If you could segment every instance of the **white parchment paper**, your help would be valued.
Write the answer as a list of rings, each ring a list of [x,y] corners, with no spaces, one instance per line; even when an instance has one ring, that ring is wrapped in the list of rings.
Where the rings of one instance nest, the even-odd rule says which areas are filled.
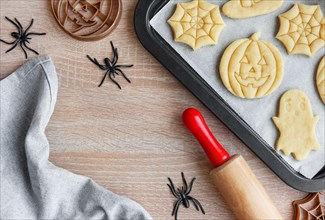
[[[173,33],[167,22],[175,10],[177,2],[190,2],[187,0],[171,0],[158,12],[150,22],[152,26],[195,70],[258,134],[273,148],[278,137],[278,131],[271,119],[272,116],[276,116],[278,112],[279,99],[284,92],[290,89],[299,89],[305,92],[311,102],[314,115],[319,115],[320,119],[316,128],[316,134],[321,147],[320,151],[312,151],[306,159],[302,161],[297,161],[291,156],[285,156],[282,152],[278,152],[295,170],[308,178],[312,178],[325,164],[324,140],[325,126],[325,107],[318,95],[315,83],[315,77],[320,59],[325,55],[325,51],[324,47],[320,50],[311,58],[304,55],[288,55],[285,48],[281,42],[275,38],[278,30],[278,15],[283,13],[290,9],[298,1],[289,1],[285,0],[281,8],[269,14],[251,18],[243,19],[232,19],[221,14],[226,25],[220,35],[218,45],[203,47],[195,51],[186,45],[173,40]],[[276,46],[282,54],[284,63],[284,77],[282,82],[278,89],[268,96],[260,99],[248,100],[239,98],[231,94],[223,85],[218,72],[220,59],[226,47],[235,40],[243,38],[247,38],[257,31],[262,32],[260,39],[266,40]],[[309,4],[320,4],[324,14],[325,12],[325,0],[306,0],[298,2]],[[220,9],[227,0],[207,0],[208,2],[219,5]]]

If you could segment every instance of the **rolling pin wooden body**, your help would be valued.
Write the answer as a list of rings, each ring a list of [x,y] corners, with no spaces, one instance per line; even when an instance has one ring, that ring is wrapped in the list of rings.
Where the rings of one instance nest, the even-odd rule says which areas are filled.
[[[226,162],[220,166],[212,170],[210,174],[215,185],[224,198],[228,205],[231,207],[238,219],[266,219],[279,220],[283,218],[277,209],[261,184],[256,177],[243,157],[239,155],[234,155]]]
[[[186,126],[199,142],[206,153],[213,167],[215,167],[210,174],[214,183],[225,200],[235,213],[238,219],[255,219],[259,220],[263,219],[281,220],[283,218],[267,194],[265,190],[252,171],[242,156],[236,155],[230,157],[228,153],[215,138],[206,124],[204,118],[197,109],[189,108],[183,112],[183,121]]]

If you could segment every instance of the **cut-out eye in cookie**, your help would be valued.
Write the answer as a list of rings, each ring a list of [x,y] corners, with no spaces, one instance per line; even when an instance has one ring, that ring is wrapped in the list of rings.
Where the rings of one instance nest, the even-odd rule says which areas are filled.
[[[248,64],[248,60],[246,56],[244,56],[240,61],[240,63],[244,63]]]
[[[290,98],[285,100],[286,104],[285,107],[288,112],[290,112],[292,109],[292,101]]]
[[[264,57],[262,57],[262,59],[257,63],[260,65],[267,65]]]
[[[301,103],[300,104],[300,109],[304,111],[305,109],[305,103],[303,102]]]
[[[289,113],[291,111],[292,107],[293,106],[289,103],[287,103],[286,105],[286,109]]]

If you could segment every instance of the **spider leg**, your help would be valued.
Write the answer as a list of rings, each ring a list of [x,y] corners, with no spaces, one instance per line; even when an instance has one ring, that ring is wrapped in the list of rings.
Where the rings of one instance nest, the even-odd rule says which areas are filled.
[[[185,176],[183,172],[181,172],[182,178],[185,188],[184,192],[186,193],[188,189],[187,180],[186,182]]]
[[[177,198],[177,194],[175,190],[175,189],[172,188],[171,185],[167,184],[167,185],[171,191],[173,195]]]
[[[201,209],[202,213],[205,214],[205,212],[202,206],[198,200],[190,196],[188,196],[188,199],[193,201],[193,203],[198,211]]]
[[[38,55],[39,55],[39,53],[33,49],[27,46],[25,42],[23,42],[23,45],[28,49]]]
[[[46,35],[46,33],[41,33],[31,32],[27,34],[26,37],[30,36],[31,35]],[[25,32],[26,34],[26,31]]]
[[[113,72],[110,72],[109,75],[109,77],[113,83],[117,85],[120,90],[121,88],[121,87],[112,77]]]
[[[116,47],[114,52],[115,54],[115,62],[114,60],[113,65],[116,65],[118,61],[119,57],[118,50]]]
[[[191,192],[193,184],[196,179],[195,176],[191,181],[188,189],[186,193],[185,194],[187,195]]]
[[[175,220],[177,220],[177,215],[179,207],[181,203],[181,199],[179,199],[174,206],[172,213],[172,216],[176,215],[175,216]]]
[[[27,53],[24,48],[23,45],[23,41],[20,41],[20,46],[24,52],[26,60],[28,58]]]
[[[122,68],[131,67],[135,66],[132,64],[130,65],[118,65],[114,66],[117,68]]]
[[[94,59],[95,63],[98,63],[95,65],[98,65],[100,69],[105,70],[107,70],[107,67],[105,65],[101,65],[95,57]]]
[[[102,87],[101,86],[105,80],[106,76],[107,78],[108,72],[108,70],[103,77],[101,82],[98,86],[98,87]]]
[[[9,45],[14,44],[18,41],[16,40],[12,42],[7,42],[1,39],[0,40],[0,41],[4,43]]]
[[[100,68],[100,69],[105,70],[106,70],[105,66],[104,66],[100,64],[99,63],[96,58],[92,59],[89,55],[86,55],[86,56],[89,60]]]
[[[20,28],[19,27],[20,34],[24,33],[24,30],[20,22],[15,18],[15,22],[16,21]]]
[[[15,26],[16,26],[19,31],[20,29],[20,27],[12,20],[7,17],[4,17]]]
[[[16,41],[15,45],[11,47],[11,48],[6,51],[6,53],[10,52],[12,50],[17,46],[19,41]]]
[[[34,19],[32,19],[30,24],[25,31],[26,34],[31,27],[33,25]]]
[[[112,63],[113,67],[117,62],[118,58],[118,55],[117,48],[115,48],[113,43],[111,40],[110,42],[113,53],[113,58]]]
[[[131,82],[122,70],[118,68],[115,68],[115,72],[116,71],[120,72],[125,79],[130,83],[131,83]]]
[[[179,194],[177,193],[174,185],[171,179],[168,177],[169,183],[170,181],[171,189],[174,193],[173,194],[175,193],[177,195]],[[177,196],[176,195],[176,197],[177,197]]]

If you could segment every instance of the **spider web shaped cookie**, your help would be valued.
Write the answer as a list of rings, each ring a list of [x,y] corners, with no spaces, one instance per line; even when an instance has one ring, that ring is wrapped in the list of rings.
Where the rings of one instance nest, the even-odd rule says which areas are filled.
[[[299,220],[309,220],[307,219],[324,220],[325,218],[325,193],[323,192],[318,192],[320,193],[315,193],[310,195],[302,200],[294,201],[293,204],[295,211],[295,217],[292,219]]]
[[[208,3],[202,0],[195,0],[188,3],[178,3],[175,11],[171,18],[168,21],[174,33],[174,37],[175,41],[182,42],[188,45],[194,49],[194,50],[203,46],[216,44],[218,40],[219,35],[221,31],[225,25],[221,17],[219,10],[219,6]]]
[[[280,24],[279,32],[276,37],[278,39],[284,44],[289,54],[304,54],[309,56],[313,56],[316,51],[325,46],[325,19],[322,13],[321,9],[319,5],[311,5],[295,4],[290,10],[279,16]]]

